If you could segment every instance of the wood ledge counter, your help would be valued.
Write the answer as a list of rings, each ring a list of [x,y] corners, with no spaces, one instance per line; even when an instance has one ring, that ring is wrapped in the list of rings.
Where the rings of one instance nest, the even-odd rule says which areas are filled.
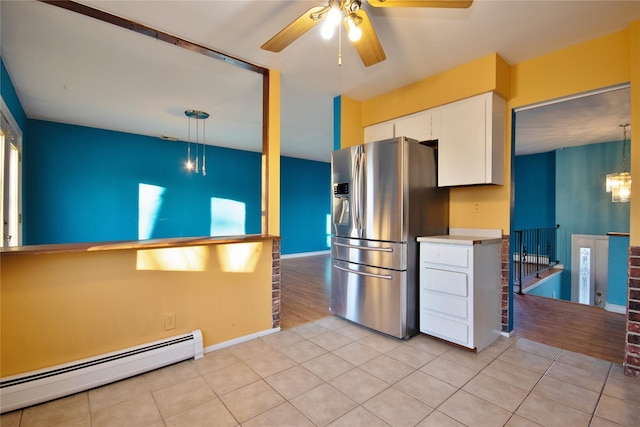
[[[227,236],[205,237],[186,237],[132,241],[123,241],[56,244],[32,245],[0,248],[0,255],[17,254],[49,254],[79,252],[106,251],[113,250],[138,249],[148,249],[206,245],[240,243],[270,240],[279,240],[280,236],[260,234],[252,234],[250,235]]]

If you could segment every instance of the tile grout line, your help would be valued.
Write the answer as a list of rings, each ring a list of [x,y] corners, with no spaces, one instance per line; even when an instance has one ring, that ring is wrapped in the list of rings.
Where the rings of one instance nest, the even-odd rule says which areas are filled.
[[[522,405],[534,392],[535,387],[539,384],[549,371],[554,364],[558,359],[564,350],[560,349],[560,350],[554,358],[549,360],[553,360],[541,375],[540,377],[533,386],[528,392],[524,399],[520,403],[513,412],[509,420],[515,415],[517,411]],[[537,422],[521,415],[518,415],[532,422],[536,423]]]
[[[606,377],[601,388],[596,404],[591,415],[590,422],[589,424],[590,426],[596,416],[596,413],[600,404],[600,402],[604,394],[604,389],[605,391],[606,386],[614,367],[614,363],[611,363]]]
[[[498,405],[472,393],[470,393],[463,389],[464,385],[465,386],[475,378],[488,366],[500,357],[504,353],[508,350],[517,342],[519,338],[518,337],[515,341],[507,346],[500,352],[496,356],[495,355],[491,361],[468,380],[453,393],[446,399],[444,400],[438,405],[434,408],[434,412],[445,403],[459,391],[464,391],[488,403],[489,404],[493,405],[502,409],[506,409],[501,407]],[[512,413],[511,414],[505,423],[506,425],[511,418],[512,418],[516,411],[508,411]],[[464,424],[462,421],[452,418],[461,423]],[[429,413],[425,419],[430,415]],[[445,415],[449,417],[446,413]],[[437,357],[441,357],[441,355]],[[504,362],[507,363],[509,362]]]

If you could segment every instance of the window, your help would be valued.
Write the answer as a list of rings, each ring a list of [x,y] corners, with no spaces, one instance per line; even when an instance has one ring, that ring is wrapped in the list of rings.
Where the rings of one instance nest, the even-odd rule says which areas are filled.
[[[21,199],[20,195],[21,179],[21,134],[13,118],[3,103],[0,115],[0,193],[2,201],[2,207],[0,211],[0,224],[2,224],[2,241],[1,246],[20,246],[22,241],[21,230]]]

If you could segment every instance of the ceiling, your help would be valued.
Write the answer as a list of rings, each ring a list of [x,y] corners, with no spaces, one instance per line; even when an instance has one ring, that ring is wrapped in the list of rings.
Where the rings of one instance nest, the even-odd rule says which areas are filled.
[[[550,1],[476,0],[469,9],[373,8],[363,2],[387,56],[386,61],[364,68],[355,49],[344,40],[342,66],[337,65],[338,41],[321,39],[318,25],[278,54],[259,49],[262,44],[305,11],[326,1],[246,1],[161,1],[146,0],[140,1],[84,1],[80,2],[281,73],[281,154],[288,156],[328,162],[333,145],[333,97],[342,94],[362,101],[495,52],[514,65],[541,55],[627,28],[629,22],[640,19],[640,1],[596,1],[562,0]],[[43,3],[28,0],[0,2],[1,33],[0,52],[28,117],[154,136],[187,139],[186,109],[200,109],[212,114],[207,123],[207,144],[257,151],[261,151],[261,111],[262,83],[260,75],[160,41]],[[525,144],[527,152],[544,151],[549,147],[570,145],[567,140],[601,142],[621,139],[619,123],[629,120],[628,97],[620,90],[519,112],[517,144]],[[596,133],[601,141],[591,141]]]
[[[527,107],[516,111],[516,129],[515,136],[516,146],[515,155],[521,155],[539,153],[561,148],[606,142],[619,141],[623,140],[623,130],[620,125],[630,123],[630,88],[628,84],[596,91],[593,93],[579,94],[560,100],[553,100],[541,105]],[[631,137],[631,127],[627,126],[627,139]]]

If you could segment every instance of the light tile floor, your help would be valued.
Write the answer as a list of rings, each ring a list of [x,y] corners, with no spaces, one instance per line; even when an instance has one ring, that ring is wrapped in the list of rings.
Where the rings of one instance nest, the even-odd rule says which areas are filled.
[[[395,340],[333,317],[321,320],[206,354],[204,358],[184,362],[85,392],[3,415],[0,420],[2,427],[55,426],[158,426],[297,426],[422,426],[595,426],[640,426],[640,378],[625,377],[619,365],[523,339],[502,337],[477,355],[419,334],[408,341]]]

